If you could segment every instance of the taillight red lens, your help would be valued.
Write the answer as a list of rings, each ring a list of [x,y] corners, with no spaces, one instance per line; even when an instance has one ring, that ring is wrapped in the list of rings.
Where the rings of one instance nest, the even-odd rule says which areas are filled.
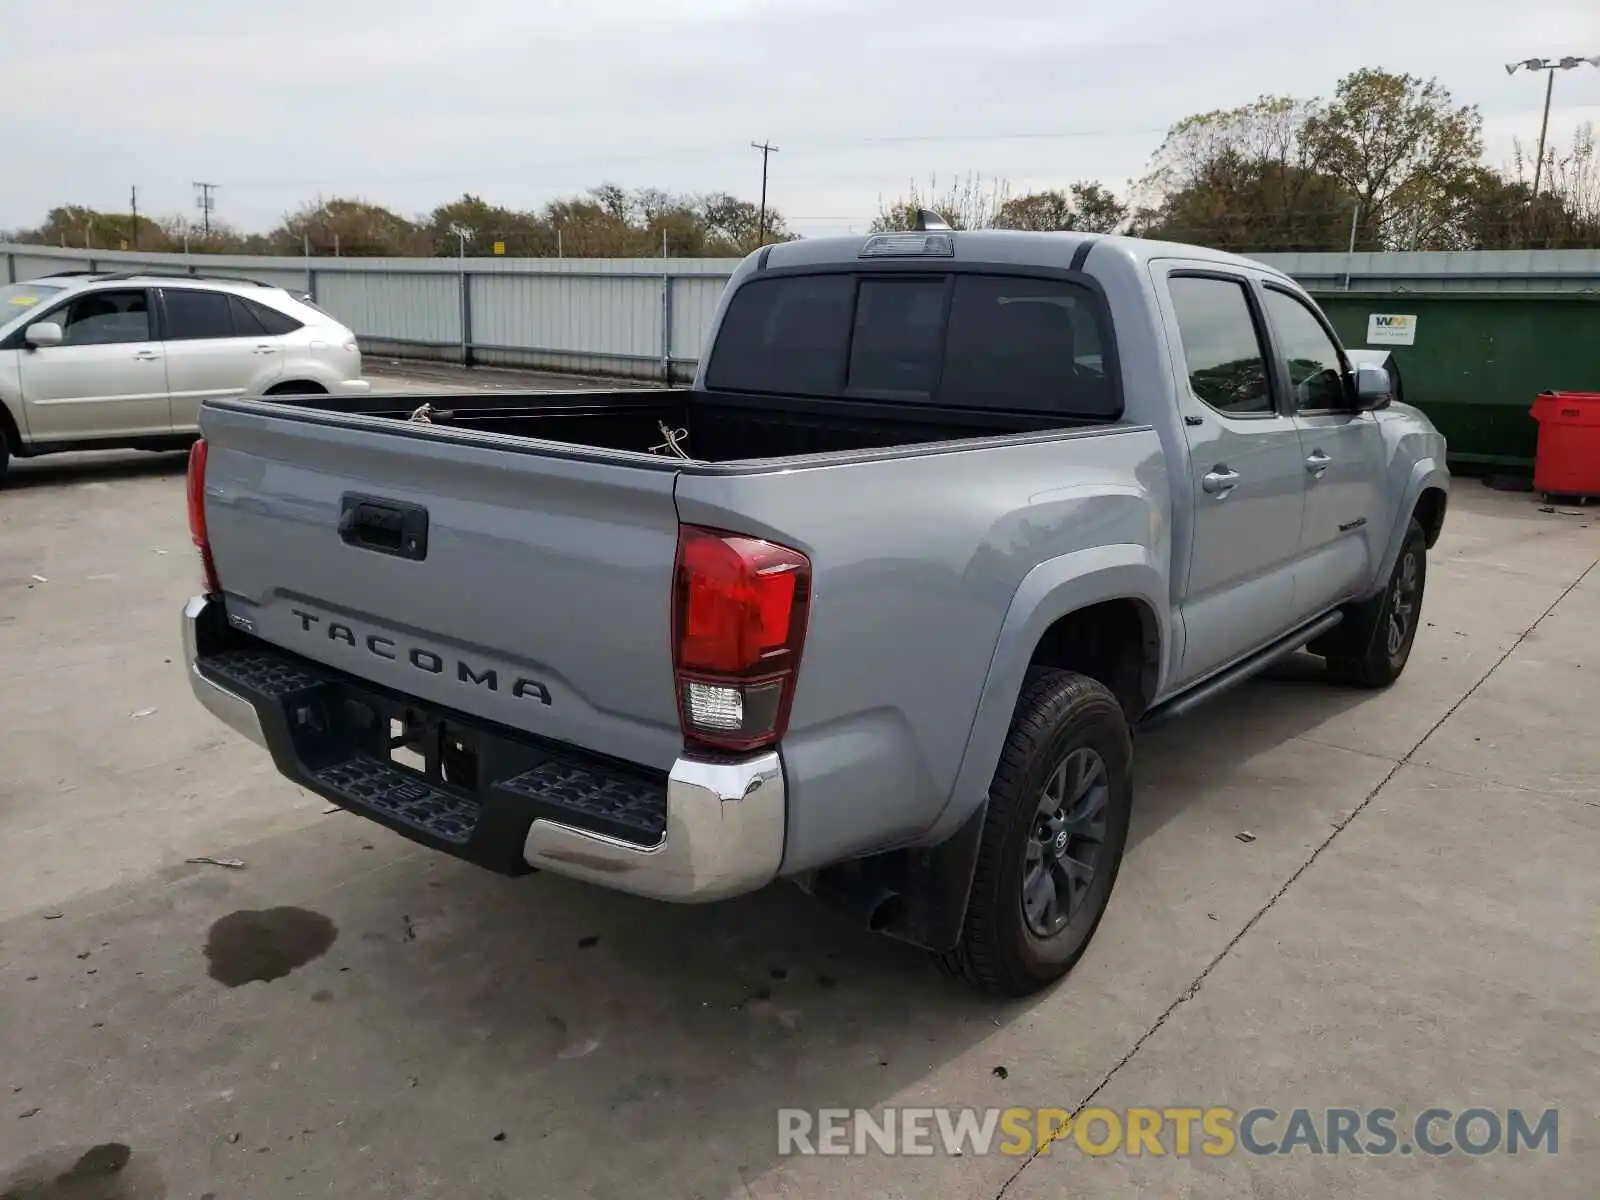
[[[201,556],[206,594],[214,595],[221,592],[209,544],[204,503],[205,479],[208,455],[207,442],[202,438],[194,443],[189,454],[187,480],[187,502],[189,525],[192,539]]]
[[[722,750],[747,750],[776,742],[785,731],[805,632],[810,593],[811,563],[802,552],[754,537],[693,526],[680,527],[674,590],[675,663],[680,716],[686,742]]]

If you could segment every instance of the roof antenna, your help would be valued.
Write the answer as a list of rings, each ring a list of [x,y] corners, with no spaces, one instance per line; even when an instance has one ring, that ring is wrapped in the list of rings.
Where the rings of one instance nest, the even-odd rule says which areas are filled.
[[[935,211],[917,207],[915,211],[915,218],[913,228],[918,231],[950,231],[951,227],[945,219]]]

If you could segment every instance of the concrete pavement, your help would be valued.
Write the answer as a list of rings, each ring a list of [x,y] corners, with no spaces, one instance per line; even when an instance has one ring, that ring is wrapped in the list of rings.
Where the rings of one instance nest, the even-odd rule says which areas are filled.
[[[1600,526],[1459,480],[1444,540],[1431,556],[1424,629],[1403,680],[1378,696],[1329,686],[1306,657],[1139,741],[1137,826],[1111,909],[1089,953],[1063,986],[1025,1003],[994,1005],[937,976],[915,952],[857,931],[784,887],[705,909],[658,906],[543,875],[509,882],[432,854],[298,792],[191,700],[178,663],[177,611],[199,578],[184,524],[181,459],[138,456],[19,464],[0,508],[0,1102],[0,1196],[219,1197],[1035,1197],[1081,1195],[1320,1197],[1590,1197],[1600,1169],[1594,1124],[1600,1111],[1600,957],[1590,936],[1600,912],[1600,752],[1592,734],[1600,686]],[[1068,1139],[1041,1156],[779,1157],[776,1108],[945,1105],[1083,1107],[1361,1108],[1560,1108],[1558,1154],[1089,1156]],[[186,862],[201,855],[243,859],[243,869]]]

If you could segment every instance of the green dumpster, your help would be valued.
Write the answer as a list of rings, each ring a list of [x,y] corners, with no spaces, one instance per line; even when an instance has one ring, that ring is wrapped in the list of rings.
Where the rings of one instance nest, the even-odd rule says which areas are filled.
[[[1347,346],[1389,349],[1399,365],[1406,401],[1423,410],[1448,439],[1451,464],[1532,470],[1538,428],[1528,413],[1535,397],[1544,390],[1600,391],[1600,294],[1343,292],[1318,290],[1314,293]]]

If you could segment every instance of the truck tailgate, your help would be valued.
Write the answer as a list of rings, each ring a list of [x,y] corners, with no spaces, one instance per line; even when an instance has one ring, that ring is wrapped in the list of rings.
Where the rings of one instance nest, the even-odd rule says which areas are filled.
[[[209,448],[205,502],[211,547],[231,621],[268,642],[407,695],[649,767],[668,768],[682,748],[673,688],[669,601],[677,535],[673,469],[549,453],[482,435],[446,439],[390,421],[303,415],[261,404],[230,404],[202,409],[201,428]]]

